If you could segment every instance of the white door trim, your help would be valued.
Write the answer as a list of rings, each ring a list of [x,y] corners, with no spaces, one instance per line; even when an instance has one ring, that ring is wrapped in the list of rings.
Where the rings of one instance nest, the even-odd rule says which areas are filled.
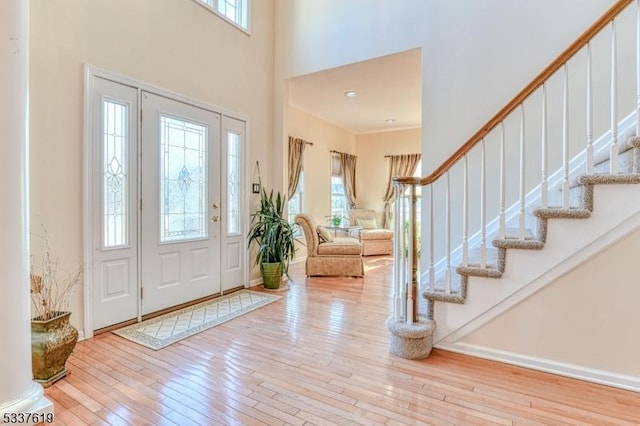
[[[85,269],[85,277],[93,277],[93,248],[95,243],[92,230],[92,220],[94,212],[91,185],[91,178],[93,151],[92,143],[93,105],[94,84],[95,78],[101,78],[132,87],[138,90],[138,110],[141,108],[140,100],[142,91],[149,92],[188,104],[242,121],[246,122],[246,147],[244,159],[244,168],[247,180],[244,182],[250,182],[249,169],[248,165],[250,156],[249,132],[250,124],[248,117],[233,111],[159,87],[113,72],[99,68],[89,64],[85,64],[84,80],[85,94],[84,92],[83,131],[83,231],[83,253]],[[85,279],[83,289],[84,321],[80,336],[84,338],[93,337],[94,314],[93,303],[93,282]],[[243,213],[243,220],[246,226],[249,222],[250,215],[248,210]],[[248,264],[246,261],[244,267],[245,287],[247,286]],[[245,189],[246,206],[249,206],[249,191]],[[141,302],[138,298],[138,320],[140,320]],[[141,123],[138,119],[137,125],[139,135]],[[140,226],[138,226],[138,240],[140,237]],[[138,279],[138,290],[140,287],[140,280]]]

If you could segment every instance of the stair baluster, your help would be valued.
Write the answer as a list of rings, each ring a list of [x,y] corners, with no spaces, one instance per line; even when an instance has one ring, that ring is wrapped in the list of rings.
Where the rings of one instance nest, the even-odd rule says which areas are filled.
[[[586,152],[586,173],[588,174],[593,173],[594,154],[593,149],[593,95],[592,91],[593,87],[592,74],[592,66],[591,43],[587,43],[587,77],[586,98],[586,137],[587,141]]]
[[[466,155],[464,157],[463,186],[463,234],[462,251],[463,259],[462,263],[464,267],[468,266],[469,251],[468,234],[468,221],[469,217],[468,206],[469,199],[468,194],[469,187],[468,176],[468,159]]]
[[[435,257],[434,230],[434,184],[429,185],[429,221],[428,225],[429,239],[429,286],[428,290],[431,291],[435,290],[435,263],[434,265]]]
[[[400,207],[404,200],[401,195],[401,184],[397,183],[394,183],[395,200],[394,207],[394,231],[395,229],[393,244],[394,261],[393,270],[393,301],[394,299],[393,312],[394,319],[397,323],[401,320],[402,300],[401,294],[402,268],[403,262],[400,261],[396,255],[403,249],[404,232],[398,232],[397,222],[403,223]]]
[[[451,208],[450,185],[450,176],[448,171],[445,176],[445,248],[446,258],[445,281],[445,288],[448,295],[451,291]]]
[[[486,172],[486,156],[485,141],[483,137],[481,144],[481,179],[480,186],[481,184],[480,195],[481,210],[480,223],[481,228],[480,255],[480,268],[486,268],[487,259],[486,244]]]
[[[506,159],[505,154],[505,135],[504,120],[500,124],[500,193],[499,216],[499,238],[505,238],[506,232],[506,216],[505,212],[506,206],[506,168],[505,163]]]
[[[562,142],[563,148],[562,150],[563,166],[562,195],[562,208],[567,210],[570,206],[570,191],[569,178],[569,93],[568,70],[568,65],[565,63],[563,67],[563,104],[562,127]]]
[[[618,132],[617,109],[617,45],[615,20],[611,20],[612,31],[611,42],[611,139],[609,156],[610,154],[610,174],[618,174],[618,163],[617,159],[618,155]]]
[[[525,226],[526,212],[525,207],[526,201],[525,182],[526,162],[525,139],[525,116],[524,105],[520,103],[520,146],[519,187],[519,197],[520,205],[518,233],[518,239],[522,241],[525,239]]]
[[[548,189],[547,166],[547,138],[548,134],[547,123],[547,103],[546,84],[542,84],[542,102],[541,125],[541,173],[542,177],[541,184],[541,207],[545,209],[548,205]]]

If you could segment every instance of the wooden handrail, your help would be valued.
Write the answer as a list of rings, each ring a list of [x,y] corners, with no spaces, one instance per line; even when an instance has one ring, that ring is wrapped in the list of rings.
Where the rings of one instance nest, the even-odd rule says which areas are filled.
[[[539,87],[555,73],[621,12],[632,0],[619,0],[592,25],[523,89],[504,107],[495,115],[431,174],[419,179],[411,177],[397,177],[393,180],[398,183],[427,185],[432,183],[440,177],[464,156],[492,130],[499,124]]]

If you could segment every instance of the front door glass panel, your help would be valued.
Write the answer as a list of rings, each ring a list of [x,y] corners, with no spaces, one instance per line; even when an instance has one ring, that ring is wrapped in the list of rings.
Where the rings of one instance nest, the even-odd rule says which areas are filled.
[[[200,124],[187,121],[178,118],[160,115],[160,241],[164,243],[207,238],[208,234],[207,205],[208,179],[207,127]]]

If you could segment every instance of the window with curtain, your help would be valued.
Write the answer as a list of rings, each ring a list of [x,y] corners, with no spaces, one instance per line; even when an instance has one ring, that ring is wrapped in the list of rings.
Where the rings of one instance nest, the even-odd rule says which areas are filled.
[[[340,156],[336,153],[331,153],[331,160],[331,215],[332,217],[336,215],[344,217],[347,217],[348,205],[348,201],[345,192],[345,188],[342,176],[340,161]]]

